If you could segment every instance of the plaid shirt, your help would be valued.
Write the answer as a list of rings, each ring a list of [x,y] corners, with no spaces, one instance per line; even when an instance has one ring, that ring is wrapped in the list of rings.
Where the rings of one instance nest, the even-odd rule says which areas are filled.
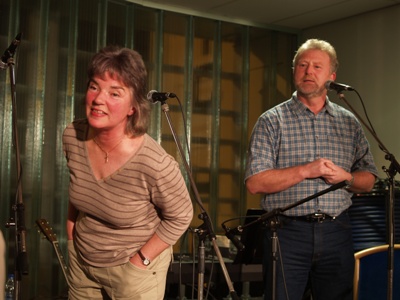
[[[326,99],[326,104],[322,111],[316,115],[297,99],[296,91],[292,98],[263,113],[259,118],[253,130],[250,144],[245,178],[270,169],[280,169],[305,164],[320,158],[330,159],[334,163],[349,172],[360,171],[367,171],[377,176],[377,171],[369,145],[360,123],[351,112],[336,104]],[[286,190],[276,193],[264,195],[261,204],[262,208],[268,211],[278,208],[283,208],[300,200],[304,199],[330,187],[322,178],[304,180]],[[345,189],[337,189],[304,203],[289,210],[285,211],[285,215],[300,216],[316,212],[322,212],[332,216],[337,216],[351,205],[351,194]]]

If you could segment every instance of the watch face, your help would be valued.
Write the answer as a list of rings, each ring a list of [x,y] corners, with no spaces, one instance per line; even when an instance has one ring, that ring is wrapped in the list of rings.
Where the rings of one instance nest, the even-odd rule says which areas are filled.
[[[147,266],[150,264],[150,259],[146,258],[141,252],[139,249],[138,253],[140,257],[141,258],[144,265]]]

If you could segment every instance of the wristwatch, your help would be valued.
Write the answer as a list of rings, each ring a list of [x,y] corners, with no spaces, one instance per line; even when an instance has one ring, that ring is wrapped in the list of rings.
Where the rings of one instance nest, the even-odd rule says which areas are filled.
[[[346,185],[345,188],[348,189],[353,185],[354,181],[354,175],[351,174],[352,177],[350,181],[345,181]]]
[[[145,257],[142,253],[140,249],[138,252],[138,253],[140,257],[142,260],[143,265],[147,266],[150,265],[151,262],[149,258]]]

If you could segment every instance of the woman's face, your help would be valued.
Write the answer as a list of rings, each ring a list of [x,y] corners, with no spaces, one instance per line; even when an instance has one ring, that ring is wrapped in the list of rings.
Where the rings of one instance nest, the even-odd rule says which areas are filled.
[[[133,93],[132,89],[124,85],[124,83],[117,79],[117,76],[110,76],[109,72],[107,72],[102,76],[96,76],[90,80],[86,94],[86,113],[90,126],[96,129],[103,130],[114,130],[117,132],[120,130],[125,131],[129,116],[132,116],[135,112],[133,105]]]

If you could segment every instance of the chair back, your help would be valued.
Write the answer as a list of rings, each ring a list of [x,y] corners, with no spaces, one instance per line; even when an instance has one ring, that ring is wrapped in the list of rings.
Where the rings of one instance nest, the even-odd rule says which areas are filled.
[[[376,246],[356,252],[355,257],[354,291],[354,300],[382,300],[387,299],[388,283],[388,249],[389,245],[385,244],[385,245]],[[394,244],[394,255],[393,260],[394,264],[393,273],[393,299],[400,299],[400,286],[398,283],[400,279],[400,244]]]

